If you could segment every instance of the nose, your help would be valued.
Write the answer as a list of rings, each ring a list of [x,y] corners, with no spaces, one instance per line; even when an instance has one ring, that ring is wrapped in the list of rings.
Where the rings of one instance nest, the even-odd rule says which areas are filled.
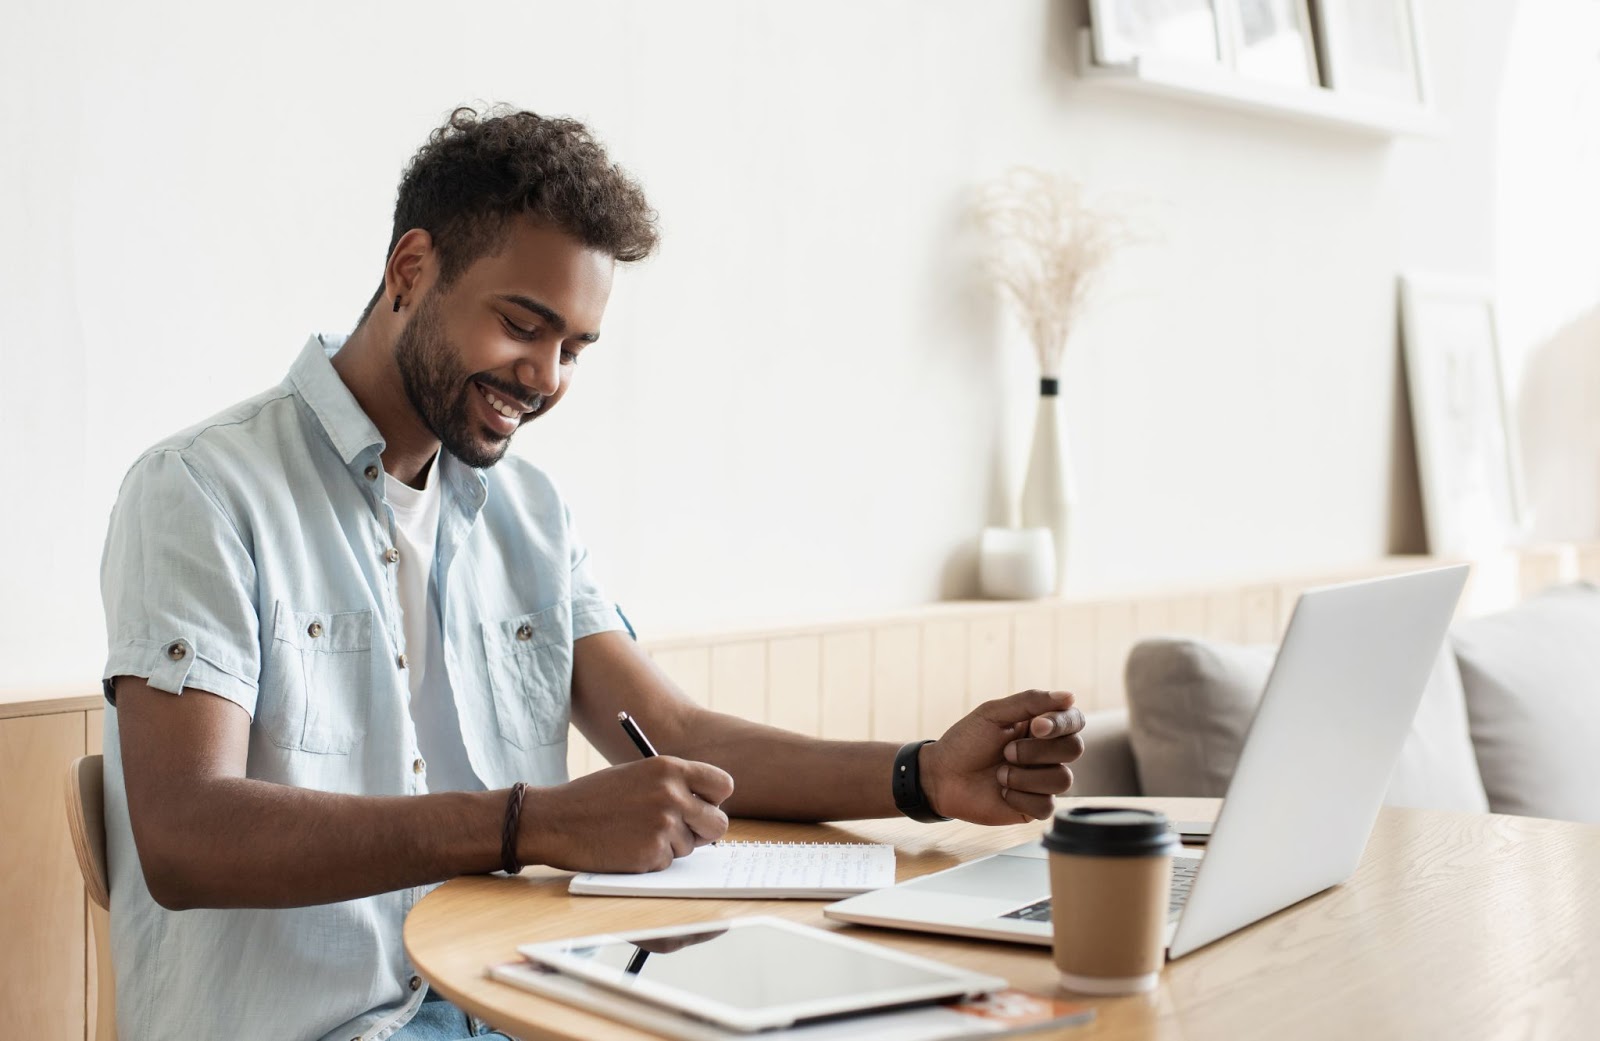
[[[536,350],[517,362],[513,371],[520,384],[545,397],[553,396],[560,387],[560,367],[561,347],[557,342],[549,347],[541,343]]]

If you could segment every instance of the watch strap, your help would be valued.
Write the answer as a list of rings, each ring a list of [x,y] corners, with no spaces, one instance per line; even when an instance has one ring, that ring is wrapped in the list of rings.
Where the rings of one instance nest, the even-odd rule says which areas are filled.
[[[924,823],[947,821],[951,818],[937,814],[929,804],[922,786],[920,777],[919,754],[922,747],[934,742],[930,739],[906,743],[900,748],[894,760],[892,783],[892,791],[896,807],[909,818]]]

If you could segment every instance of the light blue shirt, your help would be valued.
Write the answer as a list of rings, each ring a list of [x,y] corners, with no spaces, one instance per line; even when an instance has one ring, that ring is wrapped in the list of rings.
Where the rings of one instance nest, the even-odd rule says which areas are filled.
[[[136,676],[173,695],[192,687],[236,702],[251,718],[247,774],[253,779],[331,792],[394,796],[426,793],[429,779],[410,714],[403,630],[392,555],[394,518],[384,496],[381,436],[329,363],[343,339],[313,336],[282,384],[151,448],[130,468],[113,511],[101,570],[110,651],[103,677]],[[386,1038],[412,1017],[426,991],[402,947],[402,920],[427,886],[334,904],[284,910],[165,910],[149,896],[131,836],[114,705],[105,715],[105,784],[112,938],[120,1036],[146,1041]],[[544,473],[514,455],[483,471],[440,453],[443,496],[433,575],[448,676],[471,769],[488,789],[565,782],[574,640],[624,625],[594,581],[562,500]]]

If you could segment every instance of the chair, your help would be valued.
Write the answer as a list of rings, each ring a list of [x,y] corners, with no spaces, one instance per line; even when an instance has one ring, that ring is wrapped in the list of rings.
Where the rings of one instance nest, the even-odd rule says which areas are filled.
[[[115,980],[110,957],[109,910],[109,885],[107,876],[103,784],[103,759],[100,754],[78,757],[69,767],[66,780],[66,804],[69,827],[86,894],[90,901],[89,909],[94,939],[97,969],[97,1003],[94,1035],[95,1041],[116,1041]]]

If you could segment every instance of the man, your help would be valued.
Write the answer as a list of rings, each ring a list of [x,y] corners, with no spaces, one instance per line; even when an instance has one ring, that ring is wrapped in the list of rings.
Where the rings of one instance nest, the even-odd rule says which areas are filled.
[[[581,355],[597,342],[616,264],[644,258],[655,247],[654,219],[640,191],[577,123],[524,113],[459,110],[429,139],[403,176],[383,281],[348,340],[314,336],[282,384],[150,449],[130,470],[113,513],[102,571],[109,633],[106,796],[120,1031],[125,1039],[457,1037],[471,1033],[464,1015],[430,995],[401,946],[403,917],[433,883],[538,862],[573,870],[654,871],[725,833],[727,814],[805,820],[941,815],[997,824],[1044,818],[1070,782],[1083,719],[1067,694],[1032,690],[984,704],[932,742],[904,745],[814,740],[709,711],[684,698],[625,634],[621,615],[599,590],[561,499],[541,471],[506,452],[513,434],[562,400]],[[569,783],[564,772],[569,721],[616,765]],[[641,760],[616,719],[630,712],[664,754]]]

